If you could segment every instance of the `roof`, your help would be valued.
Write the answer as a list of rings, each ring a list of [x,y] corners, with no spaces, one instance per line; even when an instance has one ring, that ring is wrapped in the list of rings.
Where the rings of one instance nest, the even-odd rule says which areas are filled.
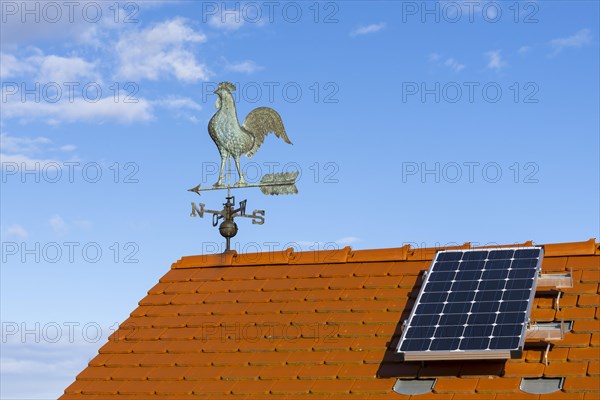
[[[573,272],[573,288],[562,289],[559,312],[555,308],[554,297],[538,287],[532,313],[534,321],[574,321],[571,331],[553,345],[549,353],[549,366],[542,362],[546,347],[527,342],[522,358],[505,361],[419,362],[400,362],[395,354],[403,320],[407,319],[420,288],[423,273],[439,248],[414,249],[408,246],[399,248],[355,251],[348,247],[333,251],[302,252],[284,251],[267,253],[210,255],[183,257],[172,266],[113,335],[60,399],[240,398],[245,399],[283,398],[376,399],[513,399],[563,398],[574,399],[597,399],[600,392],[600,295],[600,246],[593,238],[588,241],[546,245],[542,269],[546,273]],[[530,395],[519,390],[520,379],[531,377],[565,377],[562,390],[549,395]],[[427,394],[408,396],[391,391],[398,378],[410,379],[437,377],[433,391]],[[453,248],[470,248],[467,244]]]

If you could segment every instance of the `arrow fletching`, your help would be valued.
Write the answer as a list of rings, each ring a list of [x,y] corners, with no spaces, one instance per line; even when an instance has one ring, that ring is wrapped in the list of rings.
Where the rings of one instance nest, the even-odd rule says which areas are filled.
[[[268,195],[280,195],[295,194],[299,193],[295,184],[299,173],[297,170],[293,172],[267,174],[263,176],[258,186],[260,187],[262,193]]]

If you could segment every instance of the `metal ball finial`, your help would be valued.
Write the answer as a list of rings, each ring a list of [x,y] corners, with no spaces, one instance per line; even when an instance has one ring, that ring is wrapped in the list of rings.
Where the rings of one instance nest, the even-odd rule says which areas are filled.
[[[219,231],[222,236],[227,239],[234,237],[237,234],[238,230],[237,224],[234,221],[230,220],[226,220],[221,223],[219,227]]]

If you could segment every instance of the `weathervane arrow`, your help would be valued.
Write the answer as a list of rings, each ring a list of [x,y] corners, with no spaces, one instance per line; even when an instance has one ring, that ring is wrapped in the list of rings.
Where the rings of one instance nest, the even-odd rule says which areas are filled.
[[[263,176],[258,184],[246,184],[242,186],[238,186],[212,187],[202,188],[200,183],[187,191],[192,192],[199,194],[204,191],[225,190],[248,188],[256,187],[260,188],[262,193],[266,195],[276,195],[297,194],[298,192],[296,185],[296,180],[299,174],[298,170],[293,172],[267,174]]]

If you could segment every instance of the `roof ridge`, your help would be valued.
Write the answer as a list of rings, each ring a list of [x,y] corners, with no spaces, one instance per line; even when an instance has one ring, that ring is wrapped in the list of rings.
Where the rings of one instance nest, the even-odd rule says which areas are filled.
[[[552,244],[544,244],[545,256],[566,256],[589,255],[600,255],[600,243],[596,242],[596,238],[590,238],[589,240],[581,242],[571,242]]]
[[[245,266],[268,265],[307,264],[323,264],[369,262],[400,261],[424,261],[431,260],[438,251],[444,250],[478,248],[484,249],[488,248],[523,247],[534,245],[534,241],[530,240],[522,243],[499,245],[471,246],[470,242],[455,246],[413,247],[408,243],[401,247],[363,250],[354,250],[349,246],[337,249],[305,251],[297,252],[292,248],[276,251],[249,253],[239,253],[232,251],[228,253],[185,256],[170,266],[174,269],[209,267]],[[586,241],[551,244],[544,244],[545,257],[600,255],[600,245],[594,237]]]

